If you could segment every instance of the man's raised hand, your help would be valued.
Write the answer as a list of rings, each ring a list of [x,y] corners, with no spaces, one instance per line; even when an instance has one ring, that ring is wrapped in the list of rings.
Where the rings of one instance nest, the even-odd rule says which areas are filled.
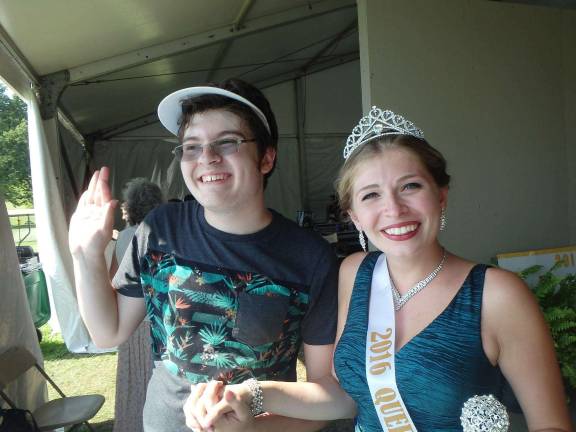
[[[95,171],[91,179],[87,190],[82,194],[75,212],[72,216],[69,229],[69,247],[72,255],[96,255],[103,254],[106,247],[111,239],[114,219],[114,210],[118,204],[117,200],[112,199],[108,182],[109,170],[106,166],[99,170]]]

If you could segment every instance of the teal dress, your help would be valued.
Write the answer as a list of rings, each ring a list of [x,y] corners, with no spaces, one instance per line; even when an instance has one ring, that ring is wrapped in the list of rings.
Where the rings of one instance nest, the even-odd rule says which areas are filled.
[[[481,338],[481,315],[482,295],[486,265],[476,265],[470,272],[454,299],[438,317],[397,352],[395,357],[397,387],[418,431],[462,431],[459,417],[464,402],[473,396],[491,394],[500,399],[502,377],[499,368],[491,365],[483,350]],[[370,290],[373,270],[380,252],[368,254],[359,267],[351,297],[347,321],[334,355],[335,370],[342,387],[357,403],[356,431],[369,432],[382,431],[366,380],[365,355]]]

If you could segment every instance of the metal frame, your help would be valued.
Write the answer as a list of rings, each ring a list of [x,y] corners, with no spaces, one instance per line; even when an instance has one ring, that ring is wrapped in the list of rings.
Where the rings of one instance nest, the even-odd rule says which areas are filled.
[[[15,376],[20,376],[32,368],[36,369],[50,385],[54,388],[61,398],[66,399],[67,397],[58,386],[38,363],[35,357],[25,347],[13,347],[0,354],[7,362],[9,370],[8,374],[2,376],[3,385],[0,385],[0,396],[12,409],[18,409],[17,405],[13,402],[3,390],[4,386],[9,382],[13,381]],[[70,432],[81,425],[86,425],[91,431],[95,432],[87,420],[74,424],[69,424],[71,427]],[[48,430],[46,425],[42,426],[38,425],[41,430]]]
[[[219,49],[212,64],[211,69],[207,75],[205,81],[209,82],[212,80],[215,73],[220,67],[224,60],[232,44],[234,39],[229,39],[222,44]],[[232,24],[232,30],[237,32],[242,28],[246,16],[256,0],[245,0],[237,16]]]
[[[133,67],[178,54],[194,50],[247,35],[258,33],[271,28],[290,24],[299,21],[330,13],[346,8],[356,7],[356,2],[352,0],[327,0],[320,3],[305,5],[281,12],[248,20],[240,27],[236,28],[229,25],[212,30],[177,39],[170,42],[136,50],[69,69],[70,77],[70,83],[75,83]],[[244,16],[239,15],[242,21]]]

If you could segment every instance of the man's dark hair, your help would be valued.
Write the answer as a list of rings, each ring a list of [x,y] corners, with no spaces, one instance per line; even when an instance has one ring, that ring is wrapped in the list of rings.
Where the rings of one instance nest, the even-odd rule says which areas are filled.
[[[257,144],[259,158],[261,159],[269,147],[277,151],[278,131],[276,120],[268,101],[262,92],[252,85],[242,80],[231,78],[219,84],[211,83],[205,85],[220,88],[234,93],[243,97],[251,102],[262,111],[268,122],[270,133],[265,125],[252,108],[241,102],[221,95],[204,95],[191,98],[182,102],[182,115],[179,125],[178,137],[181,142],[186,128],[195,114],[217,109],[222,109],[232,113],[244,120],[252,132]],[[264,176],[266,185],[267,179],[272,173],[277,163],[275,157],[273,168]]]

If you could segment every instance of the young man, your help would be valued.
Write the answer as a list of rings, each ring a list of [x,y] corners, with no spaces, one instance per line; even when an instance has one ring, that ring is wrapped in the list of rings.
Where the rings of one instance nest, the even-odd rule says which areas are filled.
[[[166,97],[157,109],[161,123],[179,138],[181,144],[172,151],[180,163],[183,179],[196,200],[165,204],[152,212],[139,227],[112,283],[107,276],[103,252],[111,236],[113,211],[118,203],[110,196],[107,167],[95,173],[72,218],[70,226],[70,248],[73,256],[80,311],[95,342],[101,346],[114,346],[124,341],[146,315],[150,318],[152,346],[156,366],[148,388],[144,416],[144,429],[148,432],[186,431],[183,406],[193,384],[216,380],[231,383],[249,381],[254,391],[258,391],[257,379],[295,380],[296,356],[303,341],[308,380],[318,380],[330,375],[337,309],[337,272],[335,260],[328,243],[266,207],[264,203],[264,184],[275,167],[278,133],[275,119],[266,99],[259,90],[239,80],[229,80],[218,86],[196,87],[180,90]],[[262,416],[243,422],[256,430],[318,430],[322,424],[272,416]]]

